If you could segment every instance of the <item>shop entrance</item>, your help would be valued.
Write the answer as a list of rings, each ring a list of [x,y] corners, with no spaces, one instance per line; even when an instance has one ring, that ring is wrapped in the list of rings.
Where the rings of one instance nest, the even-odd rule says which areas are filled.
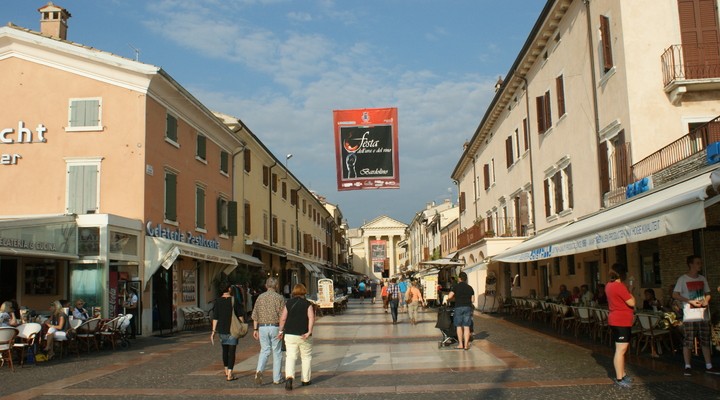
[[[173,274],[172,269],[161,268],[152,276],[152,289],[153,331],[160,331],[161,336],[164,331],[172,331],[172,309],[173,301],[172,297],[173,289]]]
[[[18,260],[10,258],[0,258],[0,301],[7,301],[13,299],[17,299],[17,280]]]
[[[597,293],[597,286],[600,282],[599,263],[598,261],[590,261],[585,263],[586,268],[585,269],[589,275],[586,280],[590,285],[590,289],[593,293]]]

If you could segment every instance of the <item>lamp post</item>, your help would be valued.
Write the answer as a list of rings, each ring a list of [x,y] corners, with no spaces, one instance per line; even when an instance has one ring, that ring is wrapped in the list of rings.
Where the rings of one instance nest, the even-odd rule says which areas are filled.
[[[290,153],[286,155],[286,158],[285,165],[287,169],[288,161],[289,159],[293,157],[293,154]]]

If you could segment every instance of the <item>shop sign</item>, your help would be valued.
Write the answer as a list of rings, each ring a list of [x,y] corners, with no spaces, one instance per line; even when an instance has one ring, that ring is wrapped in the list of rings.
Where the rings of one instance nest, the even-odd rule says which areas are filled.
[[[189,231],[184,233],[176,228],[173,229],[165,227],[161,224],[153,225],[152,221],[148,221],[146,225],[146,234],[152,237],[164,238],[193,245],[215,249],[220,249],[220,243],[216,240],[210,240],[205,238],[204,235],[194,235]]]
[[[20,226],[4,228],[0,228],[0,247],[10,248],[31,251],[53,252],[67,254],[76,254],[77,246],[77,229],[75,225],[66,223],[58,224],[54,224],[50,223],[42,226]]]
[[[38,124],[34,131],[37,136],[33,137],[33,131],[25,126],[24,122],[21,119],[18,123],[17,131],[13,128],[5,128],[0,131],[0,145],[24,144],[41,143],[45,143],[48,141],[44,136],[47,129],[42,123]],[[4,153],[0,152],[0,165],[17,165],[19,160],[22,159],[22,155],[18,153]]]

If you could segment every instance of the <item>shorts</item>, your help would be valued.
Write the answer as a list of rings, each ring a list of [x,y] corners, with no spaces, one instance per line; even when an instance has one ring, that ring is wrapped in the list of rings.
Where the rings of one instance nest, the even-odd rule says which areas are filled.
[[[630,343],[632,334],[632,327],[626,327],[610,326],[612,335],[612,340],[616,343]]]
[[[466,306],[460,307],[454,307],[454,313],[453,322],[456,327],[470,327],[472,324],[472,307]]]
[[[710,347],[710,329],[708,321],[698,321],[694,322],[683,322],[684,332],[684,347],[687,348],[692,349],[694,345],[694,340],[696,337],[699,339],[701,347]]]
[[[238,343],[238,338],[235,337],[229,334],[221,334],[220,332],[219,337],[222,345],[237,345]]]

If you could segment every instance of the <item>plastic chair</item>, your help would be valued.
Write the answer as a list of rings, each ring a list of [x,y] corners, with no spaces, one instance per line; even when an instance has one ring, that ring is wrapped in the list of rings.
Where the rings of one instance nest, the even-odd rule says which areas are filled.
[[[15,328],[7,327],[0,328],[0,355],[2,363],[0,365],[1,368],[7,358],[9,365],[13,372],[15,371],[13,363],[12,355],[12,351],[14,347],[14,339],[18,334],[18,330]]]
[[[27,349],[35,345],[37,336],[42,330],[42,326],[38,323],[25,323],[17,327],[18,333],[17,337],[21,340],[14,344],[14,348],[20,350],[21,354],[21,367],[23,367],[25,362],[26,354]]]

